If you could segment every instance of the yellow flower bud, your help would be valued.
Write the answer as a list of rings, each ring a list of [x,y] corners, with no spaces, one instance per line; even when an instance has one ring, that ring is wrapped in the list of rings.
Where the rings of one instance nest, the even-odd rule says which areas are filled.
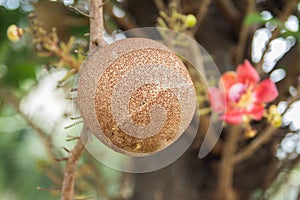
[[[271,123],[274,127],[280,127],[282,123],[282,119],[281,115],[276,115],[272,118]]]
[[[253,129],[254,128],[249,128],[248,130],[247,128],[244,134],[246,138],[252,138],[256,136],[257,134],[257,130]]]
[[[25,31],[21,28],[18,28],[17,26],[13,24],[14,25],[10,25],[7,30],[7,36],[10,41],[15,42],[16,42],[20,40],[24,32]]]
[[[192,14],[188,14],[185,18],[185,20],[184,20],[186,25],[190,28],[195,26],[197,22],[197,21],[196,17]]]
[[[272,114],[277,114],[278,112],[277,106],[275,105],[271,105],[269,108],[269,113]]]
[[[267,116],[267,118],[269,122],[272,126],[276,127],[280,127],[282,123],[282,117],[278,111],[277,106],[275,105],[271,105],[269,108]]]

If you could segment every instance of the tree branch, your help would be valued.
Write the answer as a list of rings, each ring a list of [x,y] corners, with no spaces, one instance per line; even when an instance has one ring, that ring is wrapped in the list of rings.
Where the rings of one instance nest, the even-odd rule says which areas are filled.
[[[64,178],[62,186],[62,200],[73,200],[74,198],[74,194],[75,176],[76,166],[79,159],[84,150],[84,145],[81,140],[82,139],[78,139],[76,144],[74,148],[70,151],[66,166],[64,173]]]
[[[247,39],[249,34],[249,30],[250,26],[242,22],[242,24],[239,35],[239,39],[238,44],[235,49],[234,61],[235,65],[237,65],[242,62],[244,57],[245,49],[247,43]],[[246,11],[244,15],[244,19],[248,14],[255,12],[255,1],[251,0],[248,0],[247,2],[247,6]]]
[[[235,28],[239,26],[239,21],[241,16],[240,13],[231,0],[215,0],[216,3],[220,10],[224,16]]]
[[[269,125],[266,130],[262,133],[247,146],[238,153],[235,158],[235,162],[237,163],[242,161],[248,158],[249,157],[258,149],[264,144],[269,141],[269,140],[274,133],[276,132],[277,128],[270,125]]]
[[[102,0],[90,0],[90,44],[89,49],[91,50],[96,47],[98,46],[102,46],[106,45],[106,43],[103,36],[104,29],[103,14],[103,5]]]
[[[63,200],[73,200],[74,198],[75,173],[77,164],[80,157],[84,150],[84,144],[82,140],[78,139],[76,144],[74,148],[70,151],[66,166],[62,187],[62,191],[61,198]],[[106,45],[103,35],[104,28],[103,19],[103,5],[102,0],[90,0],[90,38],[89,51],[91,51],[98,46],[102,46]],[[86,128],[84,125],[81,135],[86,134]]]
[[[107,4],[105,8],[106,8],[106,11],[109,16],[118,24],[120,28],[127,30],[138,28],[138,26],[131,20],[130,19],[128,15],[126,15],[123,17],[119,17],[115,16],[115,14],[113,12],[113,5],[109,4]]]
[[[231,126],[229,131],[227,133],[226,140],[223,146],[222,151],[222,155],[220,164],[219,173],[218,190],[217,199],[231,200],[235,200],[237,198],[235,192],[233,188],[233,180],[235,165],[234,157],[236,152],[240,133],[240,127],[236,126]]]
[[[192,30],[192,33],[195,34],[198,30],[199,29],[206,14],[209,6],[211,2],[211,0],[203,0],[203,3],[201,3],[196,15],[197,20],[197,24],[195,26]]]

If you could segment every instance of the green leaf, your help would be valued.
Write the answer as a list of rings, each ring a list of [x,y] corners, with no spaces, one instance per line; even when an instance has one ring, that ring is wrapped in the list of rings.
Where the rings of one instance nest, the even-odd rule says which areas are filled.
[[[260,13],[251,13],[245,17],[244,22],[247,25],[257,24],[260,23],[265,23],[265,21],[262,17]]]

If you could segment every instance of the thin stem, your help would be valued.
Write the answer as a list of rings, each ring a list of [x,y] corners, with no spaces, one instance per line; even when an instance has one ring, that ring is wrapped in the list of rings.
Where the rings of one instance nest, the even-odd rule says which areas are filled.
[[[235,6],[231,0],[214,0],[217,5],[226,19],[234,26],[238,26],[239,21],[240,17],[240,13],[238,9]]]
[[[234,157],[236,152],[239,139],[240,131],[240,127],[236,126],[230,126],[229,129],[230,129],[227,133],[227,135],[225,143],[222,149],[222,158],[219,170],[218,194],[218,199],[231,200],[235,200],[236,198],[236,194],[233,188],[233,180],[235,165]]]
[[[77,8],[71,5],[69,5],[69,8],[74,10],[80,14],[86,17],[91,18],[91,16],[86,13],[85,13]]]
[[[132,21],[128,15],[126,15],[123,17],[119,17],[115,16],[115,14],[113,12],[113,5],[111,4],[107,4],[106,7],[106,11],[107,13],[119,26],[120,27],[123,29],[128,30],[138,28],[138,26]]]
[[[64,200],[74,200],[74,193],[75,177],[76,167],[79,159],[81,155],[84,151],[84,144],[82,140],[78,139],[76,144],[74,148],[70,151],[65,170],[64,175],[64,179],[63,179],[61,199]],[[89,53],[93,49],[98,46],[102,46],[107,45],[103,37],[104,26],[103,21],[103,4],[102,0],[90,0],[90,38]],[[86,132],[86,128],[84,125],[81,135],[87,134]]]
[[[194,28],[193,28],[191,32],[194,34],[197,32],[201,25],[206,14],[208,10],[209,5],[210,5],[212,0],[203,0],[203,2],[201,3],[196,15],[197,19],[197,23]]]
[[[244,56],[246,44],[247,44],[247,38],[249,34],[249,30],[250,26],[245,23],[242,23],[242,26],[239,35],[239,41],[237,46],[235,50],[235,64],[238,64],[242,62]],[[243,17],[245,17],[249,14],[255,12],[255,1],[251,0],[248,0],[247,2],[247,6],[245,16]]]
[[[80,139],[78,139],[76,144],[74,148],[70,151],[66,166],[64,173],[64,178],[62,186],[62,194],[61,199],[64,200],[73,200],[74,198],[74,192],[75,178],[75,174],[77,163],[80,157],[84,150],[84,145]]]
[[[248,158],[257,150],[264,144],[270,140],[271,136],[276,132],[277,128],[270,125],[269,125],[266,130],[262,133],[247,146],[238,153],[235,158],[235,162],[237,163],[242,161]]]

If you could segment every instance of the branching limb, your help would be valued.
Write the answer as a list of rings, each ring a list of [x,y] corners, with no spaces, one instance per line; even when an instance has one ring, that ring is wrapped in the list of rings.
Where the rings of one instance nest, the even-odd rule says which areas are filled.
[[[264,144],[268,142],[275,132],[276,132],[277,128],[270,125],[269,125],[264,132],[263,132],[247,146],[244,149],[240,150],[238,154],[236,155],[235,160],[236,163],[240,162],[248,158],[258,149]]]
[[[196,15],[197,20],[197,24],[195,26],[192,30],[192,33],[195,34],[198,30],[199,29],[206,14],[209,6],[211,2],[211,0],[203,0],[203,2],[201,3]]]
[[[106,43],[103,36],[104,27],[103,16],[103,5],[102,0],[90,0],[90,17],[91,15],[90,22],[90,50],[91,50],[95,47],[100,46],[98,45],[102,46],[106,45]]]
[[[74,193],[75,177],[76,167],[79,159],[84,150],[84,144],[82,140],[78,139],[76,144],[74,148],[70,151],[66,166],[62,187],[62,195],[61,193],[62,200],[74,200]],[[89,48],[90,52],[97,46],[102,46],[107,45],[103,37],[104,26],[103,21],[103,5],[102,0],[90,0],[90,16],[91,14],[90,23],[90,44]],[[81,135],[88,134],[86,133],[87,129],[84,125]]]
[[[235,200],[237,198],[235,192],[233,188],[233,180],[235,165],[234,157],[236,152],[240,133],[240,127],[236,126],[231,126],[229,132],[228,130],[226,140],[225,142],[222,149],[222,156],[219,171],[218,194],[217,199],[231,200]]]
[[[119,17],[115,16],[115,14],[113,12],[113,6],[112,4],[108,4],[104,7],[106,8],[106,13],[118,24],[120,28],[127,30],[138,28],[137,24],[134,23],[127,14],[123,17]]]
[[[216,3],[222,13],[229,22],[235,27],[239,26],[239,21],[241,16],[240,13],[231,0],[215,0]]]
[[[245,48],[247,44],[247,40],[249,33],[249,25],[242,23],[239,35],[239,41],[234,53],[235,53],[235,63],[236,65],[242,62],[243,58],[244,58]],[[255,1],[251,0],[248,0],[247,2],[247,6],[245,16],[243,17],[245,17],[249,14],[255,12]]]
[[[75,177],[75,173],[77,164],[80,157],[84,150],[84,145],[80,139],[78,139],[76,144],[74,148],[70,151],[67,161],[66,167],[64,173],[64,178],[62,186],[62,200],[73,200],[74,198],[74,193]]]

